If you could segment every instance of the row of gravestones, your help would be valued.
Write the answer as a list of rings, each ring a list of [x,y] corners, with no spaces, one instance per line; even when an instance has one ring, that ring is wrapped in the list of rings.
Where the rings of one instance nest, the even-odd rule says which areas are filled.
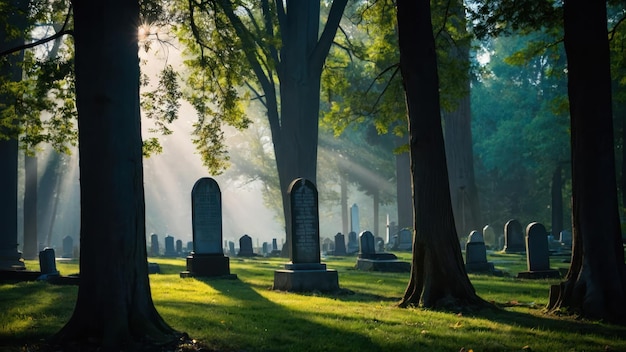
[[[519,220],[511,219],[504,225],[504,234],[498,237],[496,237],[495,231],[491,226],[487,225],[483,228],[482,233],[485,242],[490,248],[500,250],[500,249],[507,253],[520,253],[525,251],[524,236],[524,230]],[[571,232],[564,230],[559,235],[558,240],[551,235],[546,236],[550,250],[556,252],[571,250],[572,242],[572,237]]]
[[[520,253],[525,252],[527,260],[527,271],[518,273],[518,278],[549,278],[553,277],[558,278],[560,275],[559,271],[550,268],[550,255],[547,231],[543,225],[537,222],[533,222],[526,227],[525,236],[522,232],[522,244],[520,245],[517,235],[519,229],[521,234],[521,224],[515,220],[510,220],[505,227],[505,234],[516,234],[516,236],[510,237],[505,237],[506,244],[503,251],[510,253]],[[487,261],[486,250],[484,235],[477,231],[473,231],[469,236],[465,247],[466,265],[467,272],[487,272],[495,274],[501,274],[501,272],[494,269],[494,264]]]

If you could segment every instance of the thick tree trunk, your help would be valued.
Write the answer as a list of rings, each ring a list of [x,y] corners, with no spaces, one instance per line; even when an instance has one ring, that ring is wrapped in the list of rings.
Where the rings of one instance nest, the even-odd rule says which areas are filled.
[[[412,192],[411,187],[410,158],[408,151],[400,154],[396,155],[396,183],[397,205],[397,221],[398,229],[408,228],[412,229],[414,225],[413,220]],[[403,139],[398,138],[398,144],[408,142]]]
[[[459,100],[459,106],[455,111],[444,114],[445,126],[445,144],[447,163],[450,176],[449,182],[450,186],[450,194],[457,233],[461,236],[468,236],[472,230],[481,230],[483,226],[481,222],[477,188],[475,183],[471,126],[470,98],[469,94]]]
[[[37,206],[38,202],[37,191],[37,157],[33,156],[25,155],[25,178],[24,201],[24,236],[23,257],[26,259],[36,259],[38,255],[38,215]]]
[[[565,1],[564,8],[565,47],[568,60],[568,83],[571,120],[573,209],[573,249],[571,265],[565,281],[551,288],[549,309],[553,311],[564,309],[584,317],[626,324],[626,268],[621,237],[617,197],[613,140],[609,51],[605,1]]]
[[[0,135],[8,136],[8,139],[0,138],[0,163],[3,167],[0,176],[0,268],[9,270],[18,268],[23,269],[24,265],[20,253],[17,249],[18,245],[17,206],[18,174],[18,148],[17,129],[10,126],[17,126],[17,121],[3,121],[0,125]],[[16,35],[10,31],[23,31],[27,26],[27,16],[28,0],[14,0],[8,2],[5,9],[10,16],[0,27],[0,50],[18,47],[24,43],[24,36],[20,34]],[[4,84],[5,79],[8,82],[19,82],[22,78],[22,70],[19,64],[23,58],[23,51],[8,56],[4,62],[0,63],[0,84]],[[15,107],[15,97],[0,95],[0,106]]]
[[[563,200],[562,189],[563,185],[562,174],[562,167],[559,165],[557,165],[554,171],[552,180],[551,191],[551,213],[552,223],[551,230],[552,236],[559,239],[560,233],[563,229]]]
[[[466,273],[453,218],[448,182],[448,176],[441,123],[439,99],[439,88],[434,40],[430,15],[430,2],[426,0],[397,0],[397,11],[400,54],[400,64],[406,96],[409,126],[414,218],[415,223],[411,277],[400,306],[419,305],[430,308],[464,308],[489,305],[477,296]]]
[[[76,80],[79,138],[81,211],[80,250],[80,281],[76,307],[70,320],[55,338],[56,342],[103,347],[103,350],[134,350],[134,344],[142,345],[174,341],[178,336],[161,318],[153,305],[149,284],[145,232],[145,212],[142,161],[142,147],[139,104],[139,67],[137,37],[137,26],[139,22],[139,2],[124,0],[99,1],[75,0],[74,4]]]

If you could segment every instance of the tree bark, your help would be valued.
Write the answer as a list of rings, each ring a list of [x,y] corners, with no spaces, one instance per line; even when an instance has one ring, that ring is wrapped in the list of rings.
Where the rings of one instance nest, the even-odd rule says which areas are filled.
[[[21,254],[18,250],[17,202],[18,180],[18,143],[17,120],[2,121],[0,128],[0,135],[8,138],[0,138],[0,163],[2,167],[0,174],[0,220],[0,269],[12,270],[18,268],[23,269],[24,265]],[[9,15],[5,23],[0,26],[0,50],[18,47],[24,44],[24,36],[22,32],[27,26],[27,16],[28,0],[14,0],[8,2],[6,10]],[[4,79],[8,82],[19,82],[22,78],[22,70],[19,64],[23,59],[23,51],[7,56],[6,60],[0,64],[0,84],[4,84]],[[15,108],[16,102],[15,96],[5,95],[0,95],[0,106]],[[18,30],[19,35],[10,32]]]
[[[606,11],[606,2],[598,0],[585,2],[568,0],[564,4],[564,40],[568,63],[568,94],[570,103],[572,156],[573,244],[571,265],[564,282],[551,288],[548,309],[554,312],[564,310],[584,317],[622,324],[626,324],[626,268],[619,221],[613,141],[610,64]]]
[[[396,162],[396,183],[397,205],[397,220],[398,230],[406,228],[412,229],[414,225],[413,221],[412,202],[412,197],[410,165],[410,156],[408,152],[404,152],[395,156]],[[397,146],[407,142],[407,141],[398,137],[397,140]]]
[[[426,0],[397,0],[397,12],[401,70],[406,97],[409,125],[412,184],[413,188],[414,230],[412,266],[410,280],[400,306],[420,305],[427,308],[454,309],[487,306],[488,304],[476,295],[473,287],[466,273],[454,222],[450,197],[439,100],[439,87],[434,40],[430,15],[430,2]]]
[[[95,346],[104,350],[131,350],[151,344],[175,341],[180,336],[164,322],[154,307],[149,286],[145,231],[145,212],[142,161],[142,146],[139,104],[139,66],[137,36],[139,17],[139,1],[118,0],[100,1],[74,0],[76,94],[78,114],[80,171],[81,219],[80,238],[80,280],[77,302],[71,319],[54,338],[56,343]]]
[[[37,206],[38,202],[37,185],[38,178],[37,173],[37,157],[33,156],[25,155],[25,177],[24,200],[24,224],[23,228],[24,234],[23,257],[26,259],[36,259],[38,255],[38,215]]]

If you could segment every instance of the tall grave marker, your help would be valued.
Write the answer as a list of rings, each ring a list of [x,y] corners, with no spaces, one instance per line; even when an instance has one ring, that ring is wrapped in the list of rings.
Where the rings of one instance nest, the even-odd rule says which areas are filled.
[[[288,291],[333,291],[339,289],[337,270],[326,270],[326,264],[320,263],[320,245],[318,199],[318,194],[314,184],[310,181],[299,177],[291,183],[288,189],[290,220],[290,226],[288,227],[287,240],[291,262],[286,264],[284,270],[275,270],[273,289]]]
[[[218,277],[235,278],[236,275],[230,274],[229,265],[229,258],[224,255],[222,245],[222,217],[221,192],[217,183],[213,178],[205,177],[198,180],[194,185],[191,192],[192,208],[192,224],[193,252],[187,258],[187,271],[181,272],[180,277]]]
[[[547,236],[547,231],[542,223],[534,222],[528,225],[526,229],[526,235],[525,239],[526,245],[527,267],[527,271],[518,273],[518,278],[534,279],[555,278],[559,278],[560,274],[558,270],[550,268],[549,250]]]
[[[519,221],[514,219],[510,219],[505,225],[504,232],[504,251],[507,253],[522,253],[526,250],[524,241],[524,237],[523,228]]]

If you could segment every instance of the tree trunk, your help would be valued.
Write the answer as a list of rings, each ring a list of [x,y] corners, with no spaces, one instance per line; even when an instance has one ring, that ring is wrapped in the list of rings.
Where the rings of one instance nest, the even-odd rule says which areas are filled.
[[[17,249],[18,245],[17,207],[18,173],[18,153],[17,122],[9,120],[0,123],[0,135],[8,138],[0,138],[0,163],[2,167],[0,174],[0,220],[0,268],[9,270],[18,268],[23,269],[24,265],[20,253]],[[27,16],[28,0],[14,0],[7,3],[5,8],[10,17],[0,27],[0,50],[18,47],[24,43],[24,36],[22,32],[27,26]],[[4,84],[4,79],[8,82],[19,82],[22,78],[22,70],[19,64],[23,59],[23,51],[7,56],[6,61],[0,62],[0,84]],[[0,95],[0,106],[15,107],[16,102],[15,97],[7,95]],[[16,30],[20,34],[11,36],[10,32]]]
[[[620,229],[616,184],[612,118],[610,64],[605,1],[564,1],[564,40],[568,63],[568,91],[571,119],[573,228],[573,250],[571,264],[565,281],[551,288],[548,308],[552,311],[564,310],[592,319],[600,319],[614,323],[626,324],[626,269]]]
[[[454,222],[450,198],[446,160],[440,114],[439,87],[434,39],[430,15],[430,2],[426,0],[397,0],[397,12],[400,55],[400,65],[406,97],[409,125],[412,183],[413,187],[414,231],[411,277],[400,306],[419,305],[428,308],[451,308],[455,309],[473,306],[484,306],[489,305],[477,296],[466,273]]]
[[[563,200],[562,189],[563,185],[562,174],[562,169],[561,165],[557,165],[554,171],[552,180],[551,197],[552,224],[551,229],[552,236],[558,239],[563,228]]]
[[[404,152],[395,156],[396,162],[396,184],[397,206],[397,220],[398,230],[406,228],[413,228],[413,214],[410,165],[410,156],[408,152]],[[397,138],[397,144],[406,143],[405,139]]]
[[[78,112],[80,172],[81,216],[80,243],[80,281],[77,302],[71,319],[55,337],[56,342],[63,344],[95,345],[105,350],[131,350],[147,344],[175,341],[179,336],[161,318],[154,307],[149,286],[145,230],[145,211],[142,162],[142,146],[139,104],[139,66],[137,36],[137,25],[139,21],[139,2],[124,0],[100,1],[75,0],[74,4],[76,95]]]
[[[38,235],[37,186],[37,157],[33,156],[25,155],[25,177],[24,200],[24,223],[23,228],[24,234],[23,257],[26,259],[36,259],[38,255]]]

